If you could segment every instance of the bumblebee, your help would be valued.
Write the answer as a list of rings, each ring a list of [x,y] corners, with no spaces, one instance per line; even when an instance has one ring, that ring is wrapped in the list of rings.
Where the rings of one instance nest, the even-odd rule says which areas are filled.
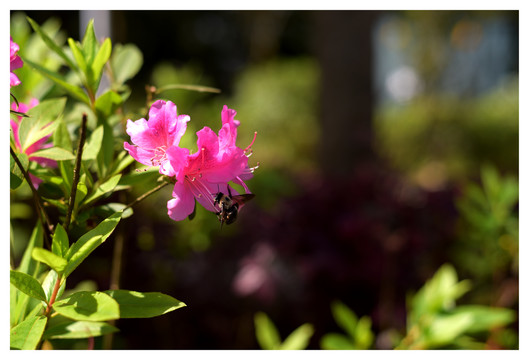
[[[220,210],[216,214],[218,218],[221,223],[221,229],[224,222],[228,225],[233,223],[237,218],[239,208],[247,202],[256,196],[253,194],[248,194],[232,195],[229,186],[228,189],[228,195],[219,192],[215,195],[214,202],[214,206]]]

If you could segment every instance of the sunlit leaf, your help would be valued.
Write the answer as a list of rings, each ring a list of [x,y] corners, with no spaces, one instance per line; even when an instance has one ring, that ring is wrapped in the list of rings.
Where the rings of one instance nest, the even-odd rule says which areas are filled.
[[[110,296],[119,303],[120,311],[120,318],[148,318],[162,315],[180,308],[186,306],[184,303],[168,295],[157,292],[149,292],[143,293],[134,291],[122,290],[108,290],[104,292]]]
[[[65,270],[67,263],[65,259],[45,249],[41,248],[33,248],[32,255],[35,260],[45,263],[60,274]]]
[[[120,315],[120,312],[118,303],[108,295],[104,293],[95,291],[79,291],[53,304],[53,309],[58,313],[70,319],[84,321],[104,321],[118,319]]]

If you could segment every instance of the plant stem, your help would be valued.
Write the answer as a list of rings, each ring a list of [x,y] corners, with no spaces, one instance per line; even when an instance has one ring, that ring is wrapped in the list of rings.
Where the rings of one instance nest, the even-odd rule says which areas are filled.
[[[61,284],[62,276],[58,274],[57,279],[55,285],[46,309],[45,314],[48,318],[49,316],[51,311],[52,305],[53,305],[55,301]]]
[[[43,207],[36,189],[34,187],[28,172],[24,168],[18,157],[14,151],[12,147],[10,147],[10,152],[17,165],[20,169],[23,175],[31,190],[35,204],[38,216],[42,225],[44,229],[44,238],[48,247],[51,248],[51,232],[53,227]]]
[[[150,195],[161,189],[166,186],[170,184],[170,182],[163,182],[163,183],[159,185],[153,189],[147,192],[136,199],[126,206],[123,210],[124,210],[133,206],[140,202]]]
[[[63,227],[67,232],[70,224],[74,206],[76,194],[77,186],[79,181],[82,155],[86,134],[87,115],[83,114],[81,127],[80,130],[80,136],[76,156],[76,161],[75,166],[73,172],[73,180],[69,200],[68,208],[66,216]]]

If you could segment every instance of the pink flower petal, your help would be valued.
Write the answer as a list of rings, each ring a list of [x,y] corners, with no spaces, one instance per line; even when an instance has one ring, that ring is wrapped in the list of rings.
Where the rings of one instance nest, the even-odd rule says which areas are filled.
[[[182,182],[177,182],[173,190],[173,198],[167,202],[168,214],[170,218],[176,221],[180,221],[183,220],[192,213],[195,205],[195,199],[193,195],[185,186]]]

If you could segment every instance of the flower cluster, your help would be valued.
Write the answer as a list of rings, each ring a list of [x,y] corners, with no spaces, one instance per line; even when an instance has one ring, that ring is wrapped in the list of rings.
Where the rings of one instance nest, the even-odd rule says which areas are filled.
[[[215,195],[219,192],[237,195],[236,191],[228,185],[229,181],[241,185],[248,194],[250,192],[244,181],[252,177],[254,168],[248,167],[248,160],[251,144],[244,150],[236,146],[237,128],[241,123],[235,119],[236,112],[224,105],[221,115],[222,125],[217,134],[207,126],[197,132],[197,143],[198,151],[191,154],[189,149],[180,147],[179,143],[187,128],[187,123],[191,118],[187,115],[177,115],[176,105],[169,101],[158,100],[151,107],[149,113],[149,120],[142,119],[135,121],[127,120],[127,134],[131,137],[132,145],[125,141],[124,147],[134,159],[145,165],[152,166],[159,166],[159,173],[175,179],[175,185],[172,194],[173,198],[167,202],[168,214],[175,221],[183,220],[194,211],[195,199],[208,210],[217,213],[219,210],[214,201]]]
[[[18,50],[19,52],[19,47],[10,37],[10,87],[18,85],[21,83],[19,79],[16,74],[13,73],[13,70],[20,68],[23,66],[23,62],[19,56],[17,54]]]
[[[23,148],[19,136],[19,127],[22,116],[16,116],[17,120],[10,119],[11,127],[13,134],[14,142],[18,152],[26,154],[28,156],[28,160],[35,162],[42,166],[52,167],[53,168],[57,167],[56,161],[45,158],[30,155],[42,149],[48,148],[54,145],[50,143],[46,143],[51,136],[51,134],[47,135],[31,144]],[[27,113],[28,110],[40,103],[37,99],[33,98],[28,105],[21,103],[18,104],[14,103],[11,104],[11,109],[21,113]],[[42,181],[42,180],[31,174],[29,175],[36,189]]]

